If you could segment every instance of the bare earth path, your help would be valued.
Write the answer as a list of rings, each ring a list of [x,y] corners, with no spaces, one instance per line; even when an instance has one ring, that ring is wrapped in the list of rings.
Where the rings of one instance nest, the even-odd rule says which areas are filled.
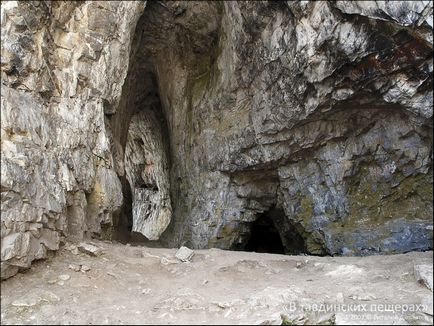
[[[1,324],[214,324],[311,324],[316,323],[335,324],[432,324],[432,292],[424,285],[416,281],[414,274],[414,265],[432,265],[433,257],[432,252],[388,256],[356,257],[328,257],[290,256],[226,251],[214,249],[196,251],[191,262],[184,263],[173,257],[177,249],[161,249],[129,246],[113,243],[92,241],[105,250],[103,255],[95,257],[62,249],[51,259],[37,263],[31,270],[1,283]]]

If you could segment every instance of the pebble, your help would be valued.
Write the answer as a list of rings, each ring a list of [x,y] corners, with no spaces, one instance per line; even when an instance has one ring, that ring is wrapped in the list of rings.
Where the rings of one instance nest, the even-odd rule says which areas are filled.
[[[91,270],[91,268],[90,267],[86,265],[82,265],[81,267],[81,271],[83,272],[87,272]]]
[[[66,281],[70,279],[70,275],[66,274],[63,274],[59,276],[59,279],[63,281]]]
[[[146,289],[142,289],[141,293],[146,295],[151,293],[151,289],[147,288]]]
[[[79,272],[80,270],[80,265],[75,264],[71,264],[67,267],[70,269],[76,272]]]

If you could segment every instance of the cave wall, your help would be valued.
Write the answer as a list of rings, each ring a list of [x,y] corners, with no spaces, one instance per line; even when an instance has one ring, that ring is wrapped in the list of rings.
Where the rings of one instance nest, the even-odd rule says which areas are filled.
[[[145,6],[143,2],[103,2],[10,1],[1,3],[1,242],[1,279],[12,276],[20,269],[28,268],[33,260],[47,257],[48,252],[57,250],[61,241],[66,237],[77,240],[96,234],[104,233],[112,222],[112,215],[122,204],[121,184],[113,166],[113,157],[110,144],[110,132],[107,127],[105,114],[120,101],[123,82],[127,74],[131,40],[137,22]]]
[[[119,226],[130,223],[135,197],[130,188],[138,173],[128,174],[132,170],[127,149],[140,152],[128,145],[129,130],[136,124],[145,131],[159,127],[164,149],[159,148],[165,166],[159,176],[165,180],[162,195],[171,207],[169,213],[149,224],[156,238],[168,246],[187,245],[196,248],[217,247],[229,249],[242,248],[248,241],[252,224],[263,213],[273,208],[285,212],[279,231],[289,243],[294,234],[303,238],[307,254],[358,255],[432,249],[432,2],[416,1],[386,2],[345,1],[181,2],[127,2],[11,2],[1,4],[2,47],[1,138],[1,196],[2,279],[57,249],[62,238],[80,239],[92,235],[110,238]],[[138,123],[153,114],[159,117],[150,125]]]

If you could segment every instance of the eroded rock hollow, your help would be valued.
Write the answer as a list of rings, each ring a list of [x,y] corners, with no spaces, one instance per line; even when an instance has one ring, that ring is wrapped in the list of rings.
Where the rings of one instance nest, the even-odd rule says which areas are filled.
[[[90,236],[128,240],[133,231],[167,246],[214,247],[238,250],[272,250],[291,254],[340,255],[384,254],[433,249],[432,207],[432,2],[420,1],[381,2],[341,1],[185,2],[181,1],[115,2],[9,2],[1,3],[2,48],[1,137],[2,278],[7,278],[58,248],[63,239],[80,240]],[[262,243],[261,238],[273,239]]]
[[[172,213],[170,195],[169,166],[160,124],[152,111],[143,111],[133,116],[128,132],[128,138],[125,153],[125,168],[128,181],[131,187],[131,191],[133,196],[132,211],[132,221],[133,219],[132,231],[141,233],[146,236],[149,240],[158,240],[161,234],[167,227],[170,221]]]

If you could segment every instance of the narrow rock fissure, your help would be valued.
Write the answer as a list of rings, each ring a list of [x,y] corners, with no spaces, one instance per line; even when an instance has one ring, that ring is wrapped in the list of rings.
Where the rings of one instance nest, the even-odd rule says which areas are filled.
[[[158,95],[153,94],[152,99],[148,96],[138,103],[135,112],[131,114],[131,118],[127,130],[127,139],[124,150],[125,179],[123,183],[124,197],[124,202],[122,222],[118,224],[117,239],[126,241],[140,243],[147,243],[158,238],[158,231],[154,230],[154,225],[147,225],[148,221],[152,224],[168,224],[168,217],[171,213],[170,184],[168,172],[170,167],[168,149],[169,151],[169,135]]]

